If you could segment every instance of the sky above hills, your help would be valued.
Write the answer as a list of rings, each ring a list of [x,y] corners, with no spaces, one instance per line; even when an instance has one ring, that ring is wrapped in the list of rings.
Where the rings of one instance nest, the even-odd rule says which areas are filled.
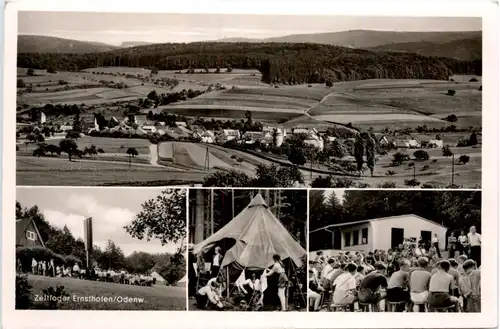
[[[156,198],[161,192],[162,188],[154,188],[140,189],[140,194],[136,188],[103,189],[94,188],[18,188],[16,198],[23,207],[31,207],[37,205],[47,221],[52,225],[61,229],[66,225],[76,239],[83,238],[84,231],[83,222],[88,217],[93,217],[93,225],[94,243],[102,249],[106,247],[109,238],[120,247],[126,256],[136,251],[142,251],[152,253],[163,253],[167,252],[174,253],[179,246],[172,243],[162,246],[159,240],[154,239],[150,241],[136,239],[127,233],[124,227],[132,222],[137,214],[142,210],[142,205],[145,201]]]
[[[263,38],[297,34],[347,31],[352,30],[411,31],[481,31],[481,18],[447,17],[381,17],[327,16],[288,16],[266,15],[225,15],[203,14],[141,14],[74,12],[27,12],[19,12],[18,29],[19,34],[51,36],[84,41],[100,42],[118,46],[125,41],[136,41],[160,43],[167,42],[188,42],[214,40],[225,38]]]

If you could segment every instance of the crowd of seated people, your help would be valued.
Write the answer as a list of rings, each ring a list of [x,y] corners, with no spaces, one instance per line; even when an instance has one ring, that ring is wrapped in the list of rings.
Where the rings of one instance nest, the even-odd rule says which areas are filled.
[[[416,244],[412,245],[408,243],[393,250],[377,250],[366,254],[362,252],[346,252],[330,257],[324,257],[320,251],[315,259],[310,261],[308,291],[309,306],[312,311],[328,310],[335,311],[438,312],[480,312],[481,307],[480,274],[480,266],[463,252],[456,258],[439,258],[432,248],[426,251]]]

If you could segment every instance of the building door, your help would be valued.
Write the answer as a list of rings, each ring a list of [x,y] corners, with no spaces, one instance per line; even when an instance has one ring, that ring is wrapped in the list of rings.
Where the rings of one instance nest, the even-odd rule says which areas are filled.
[[[392,228],[391,231],[391,248],[393,249],[397,247],[398,245],[403,243],[404,239],[404,229],[398,228]]]
[[[342,237],[341,230],[339,229],[334,229],[333,238],[333,249],[339,250],[342,249]]]
[[[432,232],[430,231],[426,231],[422,230],[421,233],[422,240],[424,241],[426,247],[426,249],[428,245],[430,245],[432,237]]]

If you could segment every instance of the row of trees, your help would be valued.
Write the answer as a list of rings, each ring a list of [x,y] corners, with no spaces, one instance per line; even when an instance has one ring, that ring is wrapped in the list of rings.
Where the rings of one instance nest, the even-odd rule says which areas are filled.
[[[269,83],[323,83],[329,81],[339,81],[381,78],[418,79],[440,79],[447,80],[452,73],[481,75],[481,60],[473,61],[464,61],[448,58],[427,57],[408,53],[387,53],[345,48],[330,45],[287,43],[220,43],[202,42],[183,44],[160,44],[122,49],[99,53],[73,54],[52,53],[18,54],[18,66],[30,68],[43,69],[50,67],[69,71],[104,66],[154,67],[161,70],[177,70],[212,67],[228,67],[246,69],[257,69],[261,71],[263,81]]]
[[[332,224],[407,214],[415,214],[442,224],[453,229],[463,229],[474,225],[481,231],[481,191],[412,191],[368,190],[344,190],[342,201],[334,192],[326,195],[324,190],[312,190],[309,194],[310,215],[309,220],[309,229],[314,230]],[[310,247],[312,251],[324,248],[331,248],[328,243],[331,239],[331,232],[317,232],[310,240]]]

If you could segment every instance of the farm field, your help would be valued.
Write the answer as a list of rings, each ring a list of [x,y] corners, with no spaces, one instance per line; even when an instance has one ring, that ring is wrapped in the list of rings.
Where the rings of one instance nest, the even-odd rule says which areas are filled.
[[[160,166],[155,166],[148,164],[132,164],[130,169],[127,162],[121,163],[111,161],[75,160],[71,162],[65,157],[58,158],[46,157],[18,156],[16,159],[16,181],[17,185],[47,185],[51,186],[56,185],[83,186],[88,185],[92,186],[113,185],[130,185],[141,184],[145,185],[162,182],[162,185],[183,185],[197,183],[202,183],[204,177],[207,172],[191,171],[181,171],[177,168],[171,168]]]
[[[95,145],[97,149],[102,148],[106,154],[122,154],[126,155],[126,150],[131,147],[136,148],[140,156],[141,155],[145,155],[149,156],[150,151],[149,148],[150,142],[146,139],[113,138],[101,137],[86,136],[76,140],[79,149],[83,149],[92,145]],[[50,144],[59,145],[59,142],[63,139],[49,139],[44,142]],[[38,147],[34,142],[27,145],[27,152],[31,152]],[[19,144],[20,151],[26,151],[26,145],[22,144]]]
[[[198,116],[220,118],[244,118],[244,111],[252,111],[252,117],[256,119],[277,121],[281,119],[289,120],[302,115],[304,111],[313,106],[323,99],[331,90],[319,85],[315,85],[310,87],[304,86],[283,86],[279,88],[273,88],[269,87],[261,88],[240,88],[218,91],[214,91],[193,99],[178,103],[159,107],[159,110],[163,110],[188,116]]]
[[[444,127],[453,124],[457,126],[480,128],[482,104],[481,99],[480,82],[468,82],[464,83],[444,81],[414,80],[367,80],[363,81],[342,82],[334,84],[333,93],[329,95],[320,103],[308,111],[309,115],[319,120],[345,124],[350,123],[354,126],[360,128],[372,127],[376,130],[421,126],[425,124],[430,128]],[[457,122],[451,123],[443,119],[452,114],[455,114],[458,118]],[[453,96],[445,95],[451,88],[457,93]]]
[[[72,278],[46,277],[47,276],[28,275],[28,283],[32,285],[31,294],[43,296],[43,290],[49,287],[64,286],[64,290],[69,294],[70,301],[58,303],[58,309],[69,310],[186,310],[186,288],[173,286],[156,285],[149,287],[95,281],[83,280]],[[133,298],[132,302],[81,302],[73,301],[73,297],[90,297],[95,296]],[[33,296],[33,300],[35,305],[40,302],[35,301]]]

